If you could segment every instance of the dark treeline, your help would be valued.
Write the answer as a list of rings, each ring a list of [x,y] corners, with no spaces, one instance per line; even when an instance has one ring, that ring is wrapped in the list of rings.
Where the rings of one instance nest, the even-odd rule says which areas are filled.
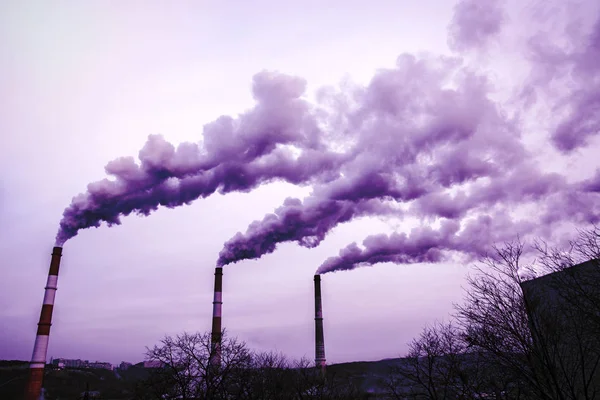
[[[211,346],[210,333],[196,334],[185,333],[174,337],[165,337],[161,342],[147,352],[148,359],[160,363],[163,368],[156,368],[147,380],[137,386],[134,399],[158,399],[170,398],[193,399],[238,399],[242,400],[265,399],[356,399],[365,398],[358,385],[347,372],[334,369],[325,374],[320,370],[315,368],[308,359],[290,360],[280,353],[258,353],[248,350],[245,344],[224,334],[221,347],[221,365],[211,362],[213,353]]]

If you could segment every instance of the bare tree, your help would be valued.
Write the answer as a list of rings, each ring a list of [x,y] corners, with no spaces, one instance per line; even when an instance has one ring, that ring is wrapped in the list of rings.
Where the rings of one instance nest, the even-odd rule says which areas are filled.
[[[235,375],[249,368],[252,362],[252,357],[245,344],[229,337],[223,332],[221,347],[221,365],[216,366],[208,361],[212,359],[211,333],[184,333],[173,337],[167,336],[161,340],[160,344],[147,351],[147,360],[159,362],[162,367],[154,372],[148,382],[154,390],[154,395],[159,398],[188,399],[215,399],[228,398],[228,391]]]
[[[359,385],[350,374],[337,371],[330,366],[325,373],[319,368],[315,367],[311,361],[305,358],[292,361],[288,364],[289,371],[291,372],[289,384],[293,391],[291,399],[298,400],[358,400],[368,398],[367,394],[360,390]]]
[[[290,366],[290,362],[282,353],[268,352],[266,353],[253,353],[251,367],[239,371],[233,378],[232,387],[235,388],[232,392],[234,398],[242,400],[257,400],[282,399],[280,400],[295,399],[294,394],[292,374]]]
[[[546,352],[557,372],[569,398],[593,399],[600,396],[600,231],[596,225],[591,229],[578,231],[577,237],[571,241],[566,249],[550,248],[542,241],[537,241],[534,246],[539,254],[539,262],[546,275],[540,278],[536,288],[524,286],[530,293],[530,306],[535,312],[531,323],[543,325],[545,335],[535,335],[536,344],[548,347]]]
[[[600,229],[596,225],[592,229],[584,230],[579,230],[576,238],[570,241],[568,249],[550,248],[544,241],[539,240],[535,242],[534,246],[539,255],[539,263],[545,273],[553,276],[551,283],[557,294],[564,302],[569,304],[583,314],[588,321],[587,326],[594,329],[596,334],[600,335]],[[573,267],[582,263],[586,265]]]
[[[530,357],[536,357],[531,352],[533,342],[529,324],[529,320],[520,283],[533,276],[532,265],[522,265],[523,243],[518,240],[507,243],[502,247],[495,247],[493,253],[482,261],[482,265],[477,266],[475,274],[467,278],[468,289],[463,303],[455,306],[457,320],[469,349],[483,355],[490,369],[505,371],[509,378],[513,377],[511,399],[517,393],[521,396],[540,396],[537,398],[548,398],[544,386],[530,366],[535,363]],[[497,382],[496,387],[506,386],[506,382]]]
[[[244,343],[228,337],[224,332],[222,336],[221,353],[221,366],[216,366],[210,362],[212,358],[211,333],[199,334],[190,334],[186,333],[172,337],[167,336],[159,344],[148,350],[147,355],[148,360],[159,362],[163,368],[157,368],[143,384],[143,390],[138,391],[137,398],[174,399],[276,400],[297,400],[312,399],[351,400],[364,398],[356,386],[348,377],[330,373],[325,375],[306,359],[295,361],[289,360],[280,353],[261,353],[249,351]]]
[[[390,368],[390,372],[384,383],[388,396],[395,399],[413,398],[418,399],[472,399],[484,393],[483,370],[482,358],[476,353],[469,354],[466,343],[460,330],[451,323],[436,323],[432,326],[426,327],[419,337],[413,340],[409,345],[409,351],[406,358],[398,365]]]
[[[570,251],[548,250],[539,244],[534,246],[539,256],[538,263],[547,268],[554,265],[554,273],[533,280],[534,264],[522,265],[524,244],[519,241],[512,242],[495,249],[495,254],[485,260],[485,268],[480,267],[476,276],[469,278],[469,288],[465,303],[457,307],[457,316],[467,340],[472,347],[481,351],[500,369],[509,372],[514,378],[511,387],[525,397],[545,399],[592,399],[598,396],[600,352],[598,348],[598,330],[594,331],[591,317],[600,315],[592,306],[600,301],[597,268],[595,281],[587,274],[582,274],[578,268],[572,268],[573,264],[599,252],[592,247],[597,245],[598,230],[580,231],[578,237],[572,242]]]
[[[415,398],[443,399],[450,398],[474,398],[491,395],[498,399],[598,399],[600,395],[600,293],[600,229],[581,230],[567,249],[549,248],[544,242],[538,241],[533,246],[538,258],[526,264],[524,260],[525,246],[519,239],[497,248],[477,266],[476,273],[468,277],[466,295],[463,303],[455,306],[456,325],[437,324],[424,330],[420,337],[411,343],[407,364],[388,380],[390,396],[397,399],[408,398],[408,393]],[[547,275],[533,279],[540,267]]]

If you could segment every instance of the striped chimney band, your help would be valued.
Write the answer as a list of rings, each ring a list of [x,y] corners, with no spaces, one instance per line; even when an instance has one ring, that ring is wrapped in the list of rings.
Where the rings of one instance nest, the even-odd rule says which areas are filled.
[[[26,387],[25,400],[38,400],[40,395],[43,382],[44,370],[45,365],[54,303],[57,286],[58,276],[62,251],[62,247],[54,247],[51,260],[42,308],[38,325],[36,337],[31,361],[30,365],[28,381]]]
[[[212,362],[216,365],[221,365],[221,359],[222,321],[221,322],[222,314],[222,268],[218,266],[215,270],[214,294],[213,307],[212,330],[211,337]]]
[[[322,311],[321,288],[321,284],[320,275],[314,275],[315,315],[315,362],[316,366],[324,371],[326,366],[325,351],[323,327],[323,315]]]

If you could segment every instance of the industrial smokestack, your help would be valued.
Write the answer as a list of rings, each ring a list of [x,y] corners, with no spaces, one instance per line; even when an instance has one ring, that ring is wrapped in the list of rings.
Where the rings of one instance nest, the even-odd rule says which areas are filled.
[[[53,250],[46,288],[42,307],[30,366],[28,379],[26,387],[25,400],[38,400],[40,396],[42,387],[46,360],[54,301],[57,285],[58,275],[62,251],[62,247],[54,247]]]
[[[321,296],[321,286],[320,275],[315,275],[314,278],[315,311],[315,359],[316,367],[321,369],[324,373],[326,367],[325,350],[324,342],[323,323],[322,305]]]
[[[212,332],[211,337],[211,365],[220,366],[221,362],[221,352],[222,330],[222,324],[221,320],[222,314],[222,268],[218,266],[215,270],[214,297],[213,306]]]

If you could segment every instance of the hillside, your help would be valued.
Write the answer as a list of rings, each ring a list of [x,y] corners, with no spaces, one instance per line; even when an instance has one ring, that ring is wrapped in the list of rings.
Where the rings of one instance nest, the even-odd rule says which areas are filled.
[[[87,386],[92,391],[101,393],[101,399],[110,399],[117,400],[130,398],[137,383],[149,376],[149,371],[139,363],[124,371],[120,370],[111,371],[100,369],[69,369],[59,370],[47,368],[44,386],[46,393],[46,400],[61,399],[80,399]],[[364,392],[371,393],[381,392],[381,381],[387,377],[391,367],[405,363],[403,358],[364,362],[352,362],[328,365],[328,374],[353,380]],[[28,361],[0,361],[0,399],[7,400],[21,400],[27,376]]]

